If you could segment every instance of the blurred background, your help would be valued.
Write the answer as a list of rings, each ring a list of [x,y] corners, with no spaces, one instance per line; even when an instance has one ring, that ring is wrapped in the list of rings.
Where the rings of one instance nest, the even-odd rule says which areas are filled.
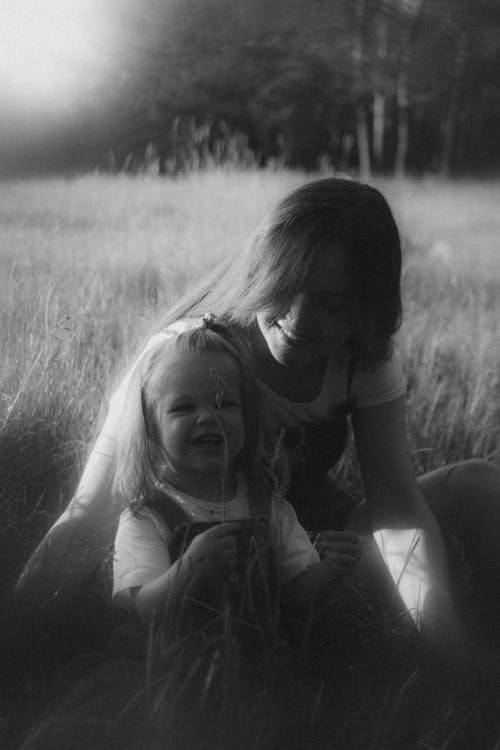
[[[0,0],[0,102],[0,175],[100,170],[177,174],[212,160],[239,159],[241,163],[352,171],[366,178],[373,174],[485,175],[500,170],[500,2],[494,0],[203,0]]]
[[[197,277],[247,244],[269,209],[298,185],[321,176],[340,174],[364,179],[381,190],[391,205],[402,235],[404,320],[398,342],[408,382],[408,425],[413,463],[418,473],[474,456],[500,462],[500,381],[498,327],[500,313],[500,0],[0,0],[0,385],[0,664],[0,746],[14,750],[48,746],[38,730],[53,709],[56,723],[78,738],[70,702],[66,725],[57,703],[70,675],[64,660],[75,659],[79,648],[91,649],[108,620],[93,616],[93,630],[75,620],[75,644],[65,652],[54,639],[59,667],[46,669],[30,656],[14,603],[13,587],[29,556],[72,497],[115,382],[160,317]],[[378,687],[371,696],[354,669],[324,719],[336,747],[409,748],[417,744],[388,742],[411,728],[419,747],[499,749],[497,734],[490,740],[491,714],[482,694],[473,695],[477,705],[450,704],[446,695],[430,703],[426,682],[405,682],[403,701]],[[236,688],[215,717],[224,729],[241,731],[238,747],[275,747],[262,739],[286,726],[290,740],[278,746],[317,750],[323,731],[318,692],[303,701],[284,672],[276,688],[291,700],[276,721],[272,696],[261,694],[250,704]],[[192,733],[209,717],[210,699],[195,722],[182,711],[177,686],[157,716],[162,739],[188,727]],[[82,704],[81,747],[109,747],[91,708]],[[337,469],[342,479],[361,492],[353,442]],[[109,708],[106,727],[125,728],[119,747],[137,747],[119,705],[115,716]],[[161,746],[140,738],[140,746],[150,750]],[[144,727],[133,715],[135,732]]]

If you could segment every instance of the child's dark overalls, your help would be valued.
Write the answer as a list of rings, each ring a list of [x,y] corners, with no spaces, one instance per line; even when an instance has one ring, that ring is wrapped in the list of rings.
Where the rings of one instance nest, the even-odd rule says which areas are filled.
[[[270,514],[250,517],[239,521],[241,528],[235,533],[237,544],[237,559],[233,579],[226,593],[229,597],[232,613],[242,621],[260,620],[264,610],[266,621],[274,604],[274,597],[277,584],[274,556],[271,541]],[[172,534],[168,549],[172,564],[184,553],[195,536],[220,522],[194,522],[180,505],[162,490],[155,499],[147,505],[160,517]]]

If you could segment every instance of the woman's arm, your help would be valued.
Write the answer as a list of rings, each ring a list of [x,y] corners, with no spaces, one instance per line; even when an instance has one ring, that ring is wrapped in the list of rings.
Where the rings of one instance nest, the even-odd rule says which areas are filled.
[[[439,528],[419,489],[411,460],[407,436],[404,396],[385,404],[353,411],[352,420],[361,471],[368,505],[369,518],[374,538],[386,565],[404,603],[416,624],[424,630],[431,640],[448,649],[456,647],[461,637],[450,594],[446,557]]]
[[[17,585],[17,594],[32,609],[48,609],[67,606],[72,599],[95,573],[111,546],[115,535],[120,513],[123,509],[119,504],[111,502],[111,489],[116,440],[122,424],[128,387],[135,367],[145,352],[163,338],[166,334],[158,334],[149,341],[143,352],[125,376],[110,401],[107,416],[88,458],[86,466],[73,498],[65,510],[49,530],[31,556],[22,573]]]
[[[95,573],[111,547],[121,509],[111,504],[111,477],[112,473],[114,436],[117,425],[118,412],[114,407],[107,419],[91,453],[74,497],[64,512],[49,530],[29,559],[17,584],[17,594],[29,608],[46,610],[67,606],[73,597],[78,594]]]

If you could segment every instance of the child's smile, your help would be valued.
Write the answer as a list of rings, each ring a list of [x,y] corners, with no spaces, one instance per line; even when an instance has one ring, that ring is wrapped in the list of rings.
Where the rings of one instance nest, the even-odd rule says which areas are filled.
[[[223,444],[223,439],[222,435],[215,433],[205,433],[193,439],[193,443],[194,443],[200,447],[204,447],[211,448],[209,447],[220,448]]]
[[[234,470],[236,460],[243,449],[245,438],[240,392],[241,388],[241,378],[238,365],[226,354],[209,352],[197,353],[174,352],[170,349],[161,368],[161,376],[153,385],[155,393],[155,411],[163,447],[177,478],[189,486],[214,479],[220,483],[225,474]]]

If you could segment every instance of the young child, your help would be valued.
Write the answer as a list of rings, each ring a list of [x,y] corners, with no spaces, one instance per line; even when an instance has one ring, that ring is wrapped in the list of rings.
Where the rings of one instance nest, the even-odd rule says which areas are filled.
[[[231,582],[243,578],[248,559],[237,566],[238,555],[248,551],[243,526],[249,526],[250,537],[268,521],[271,553],[282,594],[303,612],[326,594],[331,594],[334,581],[340,580],[356,562],[360,547],[355,535],[345,541],[341,556],[337,547],[320,560],[291,506],[275,491],[275,481],[263,450],[258,390],[243,347],[235,331],[205,316],[202,325],[163,341],[148,351],[136,368],[129,385],[122,427],[117,446],[114,483],[115,494],[128,499],[129,506],[121,515],[115,543],[113,598],[114,604],[137,612],[148,622],[158,610],[181,606],[186,597],[220,609]],[[175,544],[176,532],[186,523],[208,523],[176,558]],[[264,553],[257,543],[256,554]]]

